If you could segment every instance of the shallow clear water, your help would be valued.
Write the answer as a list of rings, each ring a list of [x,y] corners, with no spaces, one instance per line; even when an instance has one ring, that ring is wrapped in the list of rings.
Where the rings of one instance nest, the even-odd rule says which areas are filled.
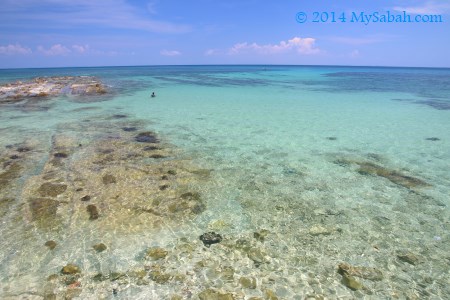
[[[112,95],[101,98],[60,97],[56,99],[0,105],[0,142],[5,173],[11,156],[23,143],[33,149],[26,154],[19,177],[7,182],[8,186],[2,190],[2,237],[0,277],[2,297],[51,297],[165,299],[198,299],[200,293],[210,288],[238,299],[277,297],[281,299],[425,298],[442,299],[450,297],[449,266],[450,122],[450,69],[256,66],[174,66],[170,67],[138,67],[20,70],[0,70],[0,80],[4,82],[41,76],[66,75],[94,75],[112,87]],[[60,202],[56,215],[63,220],[57,229],[37,226],[29,206],[45,176],[68,185],[67,191],[56,197]],[[206,206],[201,212],[185,214],[170,209],[161,216],[142,213],[149,210],[145,200],[186,199],[186,190],[198,193]],[[135,159],[142,155],[133,138],[139,131],[155,131],[164,148],[164,159]],[[360,286],[350,289],[337,268],[343,262],[357,268],[374,268],[383,274],[381,279],[351,274]],[[93,195],[92,201],[101,209],[98,222],[88,220],[86,205],[78,199],[86,193]],[[199,239],[199,235],[210,231],[222,234],[223,241],[206,248]],[[177,169],[170,179],[167,191],[158,188],[161,169]],[[81,274],[67,280],[59,271],[70,262],[80,267]],[[169,252],[163,259],[152,260],[144,256],[149,247],[160,247]],[[96,162],[99,151],[108,147],[119,153],[103,165]],[[62,149],[71,154],[63,164],[51,164],[51,156]],[[118,181],[112,185],[100,182],[105,173],[114,175]],[[96,252],[91,246],[101,242],[108,246],[106,251]],[[254,279],[256,284],[252,289],[242,283],[242,277]],[[43,245],[49,239],[59,243],[53,251]],[[136,132],[123,131],[126,126],[136,127]],[[135,215],[129,211],[138,206],[141,212]],[[166,275],[162,280],[155,279],[156,273]],[[83,191],[76,191],[79,182],[83,182]],[[146,176],[135,173],[144,167]],[[94,276],[101,273],[106,277],[99,280]],[[157,98],[149,97],[154,90]]]

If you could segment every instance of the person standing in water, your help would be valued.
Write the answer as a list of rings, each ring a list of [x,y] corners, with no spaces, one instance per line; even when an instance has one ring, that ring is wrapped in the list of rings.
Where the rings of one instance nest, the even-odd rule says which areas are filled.
[[[152,92],[151,97],[156,97],[155,92]]]

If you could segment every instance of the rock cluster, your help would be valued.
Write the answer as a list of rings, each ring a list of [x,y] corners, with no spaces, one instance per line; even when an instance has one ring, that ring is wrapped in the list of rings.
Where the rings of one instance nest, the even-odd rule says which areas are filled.
[[[25,98],[36,97],[50,97],[64,94],[79,95],[100,95],[108,93],[108,89],[106,85],[101,82],[98,78],[86,76],[57,76],[53,77],[38,77],[28,81],[17,81],[17,82],[0,85],[0,102],[14,102]]]

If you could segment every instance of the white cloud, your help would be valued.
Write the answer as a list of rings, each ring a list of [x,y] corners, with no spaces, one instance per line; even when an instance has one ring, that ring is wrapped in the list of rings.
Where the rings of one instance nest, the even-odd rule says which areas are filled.
[[[24,47],[19,44],[15,44],[15,45],[10,44],[6,46],[0,46],[0,54],[8,55],[12,55],[19,54],[24,55],[31,54],[32,52],[32,50],[30,48]]]
[[[48,56],[62,56],[71,53],[71,50],[64,46],[60,44],[56,44],[47,49],[46,49],[42,46],[38,46],[38,51]]]
[[[83,45],[85,46],[77,45],[73,45],[72,48],[75,52],[82,54],[83,54],[89,51],[90,48],[89,45]]]
[[[205,51],[204,55],[209,56],[217,55],[222,53],[222,51],[218,49],[209,49]]]
[[[433,1],[428,1],[422,5],[416,6],[411,6],[401,7],[399,6],[393,7],[393,11],[394,10],[401,12],[406,11],[407,13],[414,14],[442,14],[449,13],[450,11],[450,2],[449,4],[448,1],[444,1],[448,3],[440,3]]]
[[[174,50],[164,50],[160,51],[160,54],[164,56],[177,56],[181,55],[181,52]]]
[[[139,7],[141,4],[131,4],[133,1],[117,0],[79,0],[75,1],[71,0],[25,0],[21,1],[3,0],[0,12],[0,18],[5,25],[22,28],[23,23],[29,24],[31,23],[37,28],[57,28],[84,29],[101,28],[124,29],[141,30],[160,33],[183,33],[191,31],[192,26],[165,21],[159,21],[149,17],[149,13],[155,13],[154,4],[150,3],[146,11],[145,6]]]
[[[273,44],[260,45],[256,43],[249,44],[247,42],[235,44],[231,49],[230,48],[228,54],[236,54],[252,52],[260,54],[276,54],[283,53],[291,51],[295,51],[300,54],[316,54],[321,51],[315,45],[316,40],[313,38],[305,38],[295,37],[287,41],[282,41],[278,44],[273,45]]]

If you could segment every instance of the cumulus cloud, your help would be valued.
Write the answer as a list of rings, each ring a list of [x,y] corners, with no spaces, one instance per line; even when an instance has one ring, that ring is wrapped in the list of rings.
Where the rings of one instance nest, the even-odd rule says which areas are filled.
[[[71,53],[71,50],[64,46],[60,44],[56,44],[47,49],[46,49],[42,46],[38,46],[38,51],[48,56],[62,56]]]
[[[73,45],[72,48],[76,53],[84,54],[84,53],[88,52],[90,48],[89,45],[83,45],[85,46],[77,45]]]
[[[174,50],[164,50],[160,51],[160,54],[164,56],[177,56],[181,55],[181,52]]]
[[[284,53],[292,51],[305,55],[310,54],[316,54],[321,51],[315,45],[316,39],[312,38],[305,38],[295,37],[287,41],[282,41],[278,44],[270,44],[260,45],[256,43],[252,43],[250,44],[246,42],[236,44],[229,50],[229,54],[233,55],[243,53],[247,53],[252,52],[260,54],[275,54]]]
[[[449,13],[450,11],[450,3],[442,1],[444,3],[441,3],[433,1],[428,1],[422,5],[416,6],[407,6],[403,7],[397,6],[392,9],[401,12],[406,11],[407,13],[416,14],[442,14]]]
[[[0,54],[7,55],[12,55],[19,54],[24,55],[31,54],[32,52],[32,50],[30,48],[24,47],[19,44],[15,44],[15,45],[10,44],[6,46],[0,46]]]
[[[217,55],[222,53],[222,51],[218,49],[209,49],[205,51],[204,55],[208,56]]]

